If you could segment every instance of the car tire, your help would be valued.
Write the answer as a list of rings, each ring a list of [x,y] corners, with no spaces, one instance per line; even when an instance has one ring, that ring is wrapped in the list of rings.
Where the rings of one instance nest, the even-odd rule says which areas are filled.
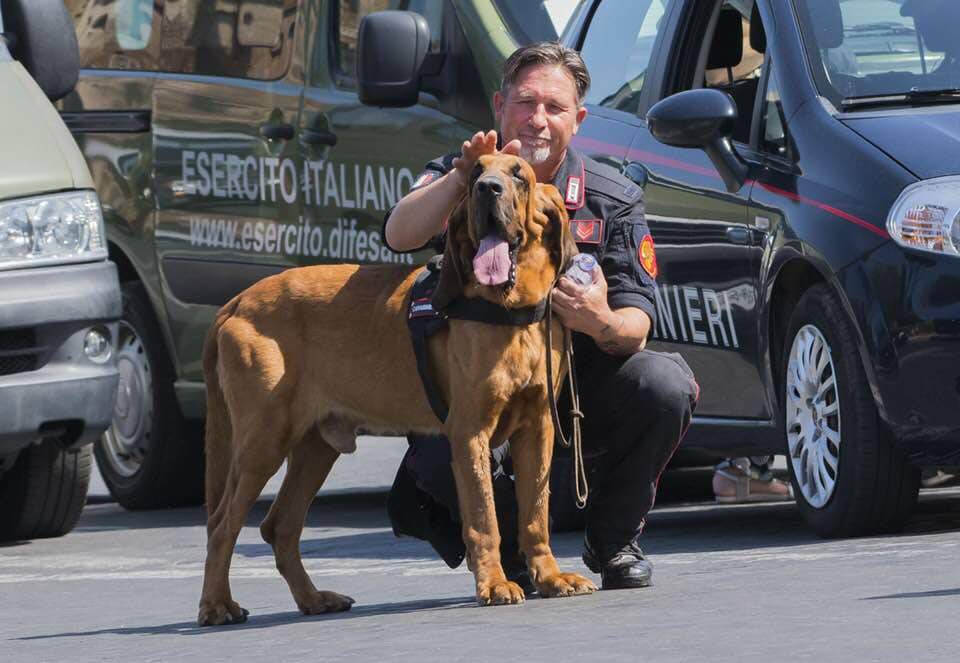
[[[102,476],[112,496],[126,509],[145,509],[200,504],[203,500],[203,479],[204,463],[202,426],[185,421],[179,409],[174,389],[174,372],[145,290],[139,282],[122,283],[123,313],[118,329],[117,360],[120,382],[113,422],[95,446],[96,460]]]
[[[14,464],[0,479],[0,541],[10,541],[63,536],[74,529],[85,503],[91,469],[91,449],[89,445],[73,450],[64,450],[57,441],[49,440],[37,445],[33,445],[22,450]]]
[[[879,417],[858,351],[855,327],[845,314],[839,297],[824,283],[805,292],[794,309],[788,328],[781,367],[782,414],[788,449],[787,462],[798,506],[805,519],[821,537],[842,537],[893,531],[901,529],[912,512],[919,490],[919,473],[894,446]]]

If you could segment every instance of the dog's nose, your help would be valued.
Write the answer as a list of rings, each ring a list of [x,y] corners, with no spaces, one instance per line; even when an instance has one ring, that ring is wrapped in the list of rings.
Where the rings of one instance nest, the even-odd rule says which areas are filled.
[[[476,183],[476,186],[479,193],[492,195],[498,197],[502,195],[504,189],[503,184],[498,178],[492,177],[480,178]]]

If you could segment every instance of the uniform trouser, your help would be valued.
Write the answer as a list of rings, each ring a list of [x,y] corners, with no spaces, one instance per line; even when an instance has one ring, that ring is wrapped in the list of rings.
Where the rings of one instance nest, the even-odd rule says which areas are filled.
[[[586,535],[592,546],[618,546],[629,543],[641,533],[647,514],[654,504],[659,477],[678,445],[690,422],[699,393],[699,388],[690,369],[679,355],[645,351],[626,357],[613,357],[580,342],[575,359],[582,413],[583,449],[588,474],[590,494],[586,517]],[[450,464],[449,442],[445,438],[412,436],[410,449],[402,467],[414,475],[418,487],[447,508],[453,517],[459,518],[455,485]],[[513,538],[501,514],[516,514],[516,504],[501,503],[514,498],[512,491],[496,490],[497,458],[494,454],[495,493],[499,523],[505,540]],[[565,394],[560,400],[561,420],[569,411],[569,396]]]

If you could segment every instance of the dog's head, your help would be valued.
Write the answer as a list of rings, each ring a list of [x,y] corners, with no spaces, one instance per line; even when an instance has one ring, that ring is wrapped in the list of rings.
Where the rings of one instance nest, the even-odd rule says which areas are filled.
[[[433,306],[442,311],[458,296],[481,297],[508,308],[518,308],[536,304],[546,296],[559,273],[563,272],[577,249],[570,232],[567,213],[559,193],[553,185],[537,184],[534,172],[527,162],[516,156],[500,154],[480,157],[470,177],[468,192],[449,218],[445,252],[440,281],[433,297]]]

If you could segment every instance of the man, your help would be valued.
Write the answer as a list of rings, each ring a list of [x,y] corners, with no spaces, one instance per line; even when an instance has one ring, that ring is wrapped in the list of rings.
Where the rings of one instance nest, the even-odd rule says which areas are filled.
[[[568,145],[588,112],[582,105],[590,78],[579,54],[556,43],[540,43],[519,49],[505,63],[502,87],[493,98],[503,152],[520,155],[531,164],[539,182],[554,182],[566,202],[579,249],[596,255],[599,264],[588,287],[562,277],[553,294],[553,311],[573,332],[583,423],[584,452],[590,478],[590,497],[587,509],[584,561],[590,569],[601,574],[604,589],[648,586],[653,569],[636,542],[653,503],[658,479],[690,421],[698,390],[692,374],[680,357],[643,350],[656,316],[654,301],[656,262],[643,211],[641,189],[612,169],[580,155]],[[413,438],[390,497],[390,510],[396,532],[427,538],[452,567],[463,557],[458,528],[448,520],[458,514],[447,439]],[[446,220],[466,190],[469,175],[479,156],[498,151],[498,133],[489,130],[463,143],[460,155],[449,155],[429,163],[411,191],[387,215],[384,238],[394,251],[420,250],[445,229]],[[522,562],[516,554],[516,509],[502,448],[493,454],[494,489],[505,570],[509,578],[521,581]]]

